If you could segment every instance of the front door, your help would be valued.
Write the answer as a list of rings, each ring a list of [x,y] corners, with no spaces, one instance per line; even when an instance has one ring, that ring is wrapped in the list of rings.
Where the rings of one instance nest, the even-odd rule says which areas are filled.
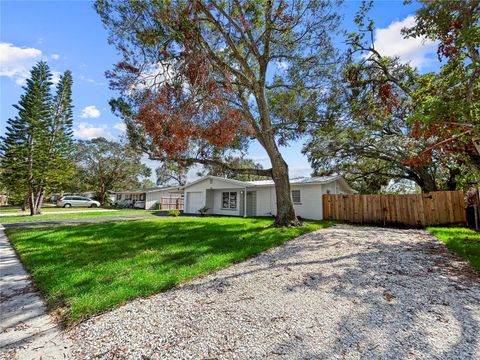
[[[248,217],[252,217],[256,216],[256,191],[247,191],[247,199],[246,210],[246,214]]]

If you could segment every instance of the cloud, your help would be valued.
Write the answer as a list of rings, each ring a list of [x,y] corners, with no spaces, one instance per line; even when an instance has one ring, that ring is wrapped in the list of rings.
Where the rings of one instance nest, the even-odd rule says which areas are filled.
[[[252,155],[247,157],[249,158],[247,159],[253,160],[251,161],[258,162],[269,161],[269,160],[268,156],[264,155]]]
[[[91,106],[85,106],[87,107],[83,108],[81,116],[83,118],[96,118],[100,117],[101,113],[99,109],[98,109],[93,105],[89,105]]]
[[[437,43],[424,38],[411,38],[405,39],[401,33],[401,29],[405,27],[411,27],[415,25],[415,17],[410,15],[401,21],[395,21],[385,28],[380,28],[375,31],[375,38],[374,45],[376,50],[381,54],[387,56],[398,56],[402,62],[410,62],[411,65],[420,69],[432,62],[433,59],[428,56],[436,52],[437,47]]]
[[[103,124],[95,126],[94,124],[89,123],[85,122],[81,122],[78,126],[73,132],[75,137],[82,139],[89,140],[93,138],[99,137],[103,137],[108,139],[112,139],[113,137],[107,129],[107,126]]]
[[[49,57],[52,57],[50,58],[54,60],[58,60],[60,59],[60,55],[58,54],[53,54]]]
[[[36,62],[40,60],[42,56],[42,51],[35,48],[23,48],[15,46],[12,43],[0,42],[0,76],[8,77],[15,81],[17,85],[23,85],[29,74],[29,72]]]
[[[97,82],[95,79],[89,78],[83,75],[80,75],[80,80],[86,82],[94,84],[101,86],[103,86],[106,84],[102,82]]]
[[[126,131],[126,124],[122,122],[118,122],[120,123],[117,123],[112,127],[120,131],[121,132],[125,133]]]

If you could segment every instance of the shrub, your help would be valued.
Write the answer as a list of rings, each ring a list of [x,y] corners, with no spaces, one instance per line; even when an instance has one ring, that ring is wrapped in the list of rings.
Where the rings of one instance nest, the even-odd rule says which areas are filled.
[[[204,216],[207,212],[209,209],[208,207],[204,206],[204,207],[198,210],[201,216]]]
[[[174,210],[169,210],[168,213],[170,216],[174,216],[176,217],[180,215],[181,211],[177,209],[172,209]]]

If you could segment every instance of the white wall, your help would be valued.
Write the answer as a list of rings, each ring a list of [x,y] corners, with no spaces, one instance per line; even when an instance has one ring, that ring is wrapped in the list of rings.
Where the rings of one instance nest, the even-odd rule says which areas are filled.
[[[149,210],[154,209],[157,202],[160,203],[162,197],[170,197],[168,196],[176,197],[180,197],[182,193],[172,193],[168,191],[153,191],[155,192],[150,192],[146,193],[145,209]]]
[[[193,191],[197,192],[201,191],[206,199],[206,190],[212,188],[211,194],[213,199],[208,199],[209,206],[213,201],[213,208],[207,212],[211,214],[244,216],[240,212],[240,198],[243,188],[236,188],[233,184],[215,179],[206,179],[187,188],[185,204],[188,202],[188,192]],[[336,181],[325,184],[314,184],[294,185],[290,186],[292,190],[300,190],[301,204],[294,204],[296,214],[306,219],[319,220],[323,219],[323,202],[322,195],[326,193],[347,193],[348,189],[344,188],[340,182]],[[256,191],[257,195],[257,216],[267,216],[276,215],[276,196],[274,186],[266,186],[264,187],[255,187],[247,188],[247,191]],[[222,191],[237,191],[237,209],[233,210],[226,210],[222,209]]]
[[[336,182],[325,184],[292,185],[290,190],[300,190],[301,204],[294,204],[294,208],[298,216],[306,219],[319,220],[323,219],[323,200],[322,195],[328,191],[332,194],[339,193],[346,193],[346,189],[341,188],[339,183],[336,187]],[[257,191],[257,216],[265,216],[276,215],[276,197],[275,188],[272,186],[266,187],[251,188],[247,191]]]
[[[251,188],[247,191],[256,191],[256,195],[257,203],[256,210],[257,216],[269,216],[276,214],[276,199],[275,190],[273,186],[264,187]]]
[[[202,192],[203,196],[205,200],[205,206],[209,207],[208,214],[231,215],[239,215],[240,200],[239,195],[241,194],[237,194],[237,210],[222,210],[221,195],[222,190],[228,191],[232,190],[233,191],[238,190],[239,193],[240,190],[234,188],[234,184],[216,179],[207,178],[197,183],[187,187],[185,190],[185,204],[184,208],[187,209],[188,195],[189,192]],[[212,191],[213,199],[207,198],[207,190],[211,189],[215,189]],[[213,200],[213,209],[211,203]]]

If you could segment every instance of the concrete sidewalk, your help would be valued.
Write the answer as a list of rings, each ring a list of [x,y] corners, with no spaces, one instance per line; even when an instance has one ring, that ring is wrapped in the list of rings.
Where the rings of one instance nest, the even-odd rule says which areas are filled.
[[[70,340],[64,337],[60,326],[56,324],[53,317],[47,314],[47,309],[41,297],[36,291],[29,275],[22,265],[0,225],[0,313],[0,358],[12,359],[64,359],[69,353],[71,344]]]

